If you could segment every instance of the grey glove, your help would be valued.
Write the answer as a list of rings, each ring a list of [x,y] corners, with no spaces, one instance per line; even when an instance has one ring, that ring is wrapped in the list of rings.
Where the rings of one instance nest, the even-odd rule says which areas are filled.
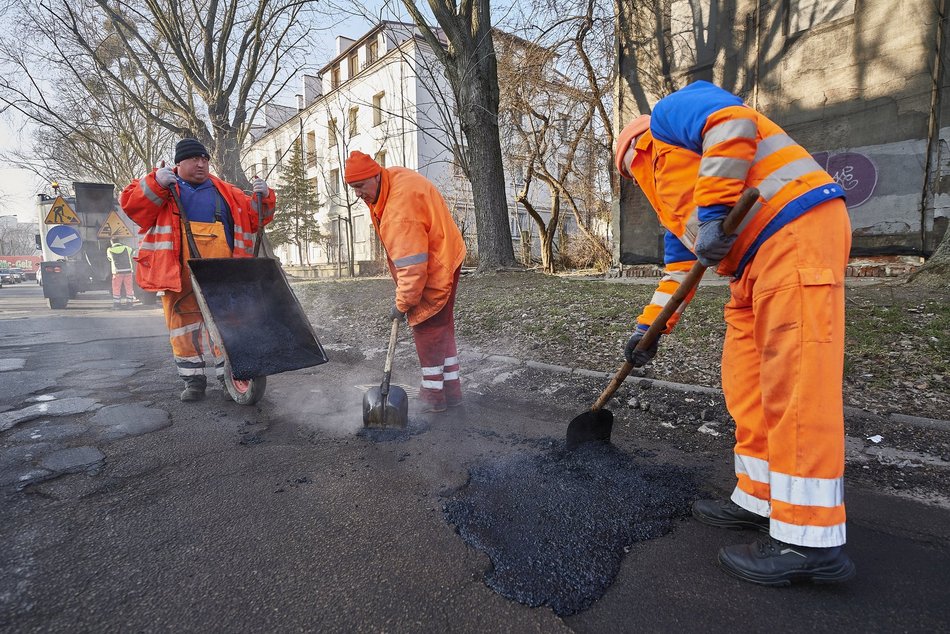
[[[269,188],[265,180],[255,176],[251,181],[253,193],[259,193],[262,197],[266,197],[269,192]]]
[[[694,246],[694,251],[700,263],[707,267],[715,267],[727,255],[738,236],[735,234],[725,235],[722,230],[722,219],[707,220],[700,224],[698,234]]]
[[[405,313],[399,310],[395,304],[391,308],[389,316],[389,319],[392,320],[396,319],[401,320],[405,319]]]
[[[156,179],[159,184],[166,189],[171,189],[177,181],[177,177],[175,173],[170,167],[162,166],[156,171],[155,176]]]
[[[641,367],[653,359],[658,350],[659,340],[659,335],[651,346],[643,350],[636,350],[636,347],[647,331],[638,327],[628,340],[624,349],[624,359],[635,367]]]

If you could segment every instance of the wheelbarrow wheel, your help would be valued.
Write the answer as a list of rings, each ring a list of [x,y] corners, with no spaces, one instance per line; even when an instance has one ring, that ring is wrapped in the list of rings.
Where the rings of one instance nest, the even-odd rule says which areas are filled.
[[[241,405],[254,405],[263,395],[266,388],[266,376],[257,377],[250,380],[242,380],[233,378],[229,363],[225,367],[224,383],[230,397],[237,403]]]

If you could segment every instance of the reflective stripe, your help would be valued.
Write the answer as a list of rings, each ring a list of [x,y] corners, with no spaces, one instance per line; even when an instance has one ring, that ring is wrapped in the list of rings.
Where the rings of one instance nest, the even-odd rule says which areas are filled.
[[[140,246],[140,250],[173,250],[173,242],[143,242]]]
[[[142,177],[139,182],[140,188],[148,200],[157,206],[163,206],[166,200],[148,186],[146,177]]]
[[[809,478],[790,475],[773,471],[770,474],[771,498],[779,501],[801,506],[816,506],[832,508],[843,504],[843,478]]]
[[[651,304],[657,305],[662,307],[665,306],[672,297],[673,294],[656,291],[653,295],[650,301]]]
[[[844,523],[831,526],[795,525],[773,519],[770,522],[770,535],[774,538],[790,544],[811,547],[832,547],[844,545],[846,541],[846,527]]]
[[[765,484],[769,484],[770,480],[769,466],[767,461],[757,458],[740,454],[734,454],[735,469],[735,473],[748,475],[753,480]]]
[[[426,262],[428,259],[428,252],[406,256],[392,261],[394,266],[398,268]]]
[[[146,231],[146,235],[168,234],[172,233],[172,225],[155,225]]]
[[[177,372],[179,376],[189,376],[204,375],[204,368],[185,368],[179,367]]]
[[[692,250],[695,244],[696,237],[698,236],[699,223],[698,216],[698,209],[693,209],[693,210],[690,216],[687,220],[684,229],[684,234],[679,239],[688,249]]]
[[[183,362],[188,362],[193,363],[202,362],[202,357],[200,356],[183,357],[179,356],[174,357],[176,363]]]
[[[768,517],[770,514],[770,506],[768,501],[757,498],[736,487],[731,496],[731,501],[743,508],[749,511],[757,514],[763,517]]]
[[[735,232],[736,234],[740,234],[762,208],[763,204],[761,201],[756,201],[747,213],[737,228]]]
[[[182,327],[173,329],[169,331],[170,336],[174,337],[181,336],[190,332],[192,332],[201,328],[201,322],[196,322]]]
[[[422,367],[422,374],[430,376],[442,374],[443,368],[442,366],[431,366],[429,367]]]
[[[738,138],[755,139],[757,135],[757,129],[754,121],[750,119],[733,119],[722,122],[711,129],[703,136],[703,151],[704,153],[714,146],[724,141]]]
[[[809,173],[821,170],[821,167],[810,157],[805,157],[786,164],[774,171],[765,178],[757,186],[759,190],[761,198],[767,201],[780,191],[784,186]]]
[[[443,390],[443,381],[439,381],[423,380],[422,383],[422,387],[432,389],[439,390]]]
[[[683,283],[688,275],[688,271],[668,271],[665,276],[661,279],[661,283],[668,280],[673,281],[679,284]]]
[[[795,141],[786,134],[776,134],[759,141],[756,154],[754,159],[756,163],[782,149],[796,145]]]
[[[745,180],[752,162],[748,160],[726,157],[708,156],[704,156],[700,162],[699,177],[708,177],[731,178],[739,180]]]
[[[451,371],[449,372],[445,372],[443,377],[445,381],[455,380],[459,380],[459,371]]]
[[[458,365],[459,361],[457,356],[453,356],[453,357],[446,358],[444,361],[444,366]]]

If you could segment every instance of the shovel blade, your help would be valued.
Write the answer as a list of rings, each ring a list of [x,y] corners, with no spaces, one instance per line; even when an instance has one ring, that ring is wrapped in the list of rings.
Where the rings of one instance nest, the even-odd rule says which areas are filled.
[[[585,442],[602,442],[609,443],[613,424],[613,415],[611,411],[606,409],[601,409],[596,411],[587,411],[574,418],[569,425],[566,438],[566,449],[573,450]]]
[[[403,388],[391,385],[388,394],[384,397],[380,388],[374,387],[364,393],[363,404],[363,427],[384,428],[405,428],[408,420],[408,396]]]

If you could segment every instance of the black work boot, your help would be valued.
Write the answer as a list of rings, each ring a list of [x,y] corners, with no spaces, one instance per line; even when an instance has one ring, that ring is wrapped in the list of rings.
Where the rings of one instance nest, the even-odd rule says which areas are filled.
[[[186,386],[179,397],[182,402],[192,402],[204,399],[207,380],[204,375],[198,375],[184,378]]]
[[[718,556],[719,564],[729,573],[745,581],[768,586],[787,586],[794,582],[835,583],[851,579],[855,574],[856,568],[841,546],[833,547],[807,547],[789,544],[770,537],[764,537],[751,544],[742,544],[720,548]]]
[[[693,503],[692,512],[694,518],[705,524],[721,528],[740,529],[754,529],[765,533],[769,533],[769,519],[747,510],[728,500],[699,500]]]

